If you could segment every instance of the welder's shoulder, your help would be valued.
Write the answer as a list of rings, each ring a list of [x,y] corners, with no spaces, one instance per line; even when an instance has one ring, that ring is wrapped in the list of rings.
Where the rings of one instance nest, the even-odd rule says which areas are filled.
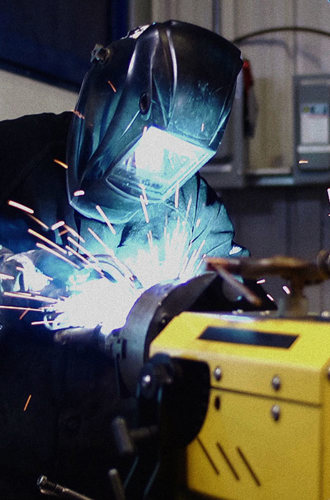
[[[65,155],[66,141],[71,120],[72,112],[65,112],[58,115],[50,113],[46,113],[34,115],[28,115],[12,120],[7,120],[0,122],[0,204],[22,183],[28,173],[39,165],[47,155],[47,151],[60,151],[57,155],[60,159],[65,160],[61,156]]]
[[[64,112],[60,114],[46,113],[23,116],[17,119],[5,120],[0,122],[0,143],[1,159],[15,155],[24,156],[24,155],[31,156],[39,151],[42,144],[52,141],[65,141],[72,116],[72,112]]]
[[[221,198],[207,182],[197,173],[190,179],[186,182],[182,189],[184,199],[192,198],[195,202],[196,210],[200,210],[202,208],[223,205]]]

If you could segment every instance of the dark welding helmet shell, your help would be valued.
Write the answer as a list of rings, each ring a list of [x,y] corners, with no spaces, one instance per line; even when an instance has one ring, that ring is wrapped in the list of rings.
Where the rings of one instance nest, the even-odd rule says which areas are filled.
[[[130,149],[136,145],[148,128],[153,127],[207,152],[199,164],[182,175],[176,183],[182,185],[215,153],[222,138],[231,108],[237,76],[242,66],[239,50],[225,39],[206,29],[178,21],[170,21],[163,23],[157,23],[138,29],[108,46],[95,51],[92,65],[83,82],[75,111],[69,136],[67,161],[69,165],[67,183],[70,204],[79,212],[87,217],[99,219],[100,215],[95,206],[100,204],[112,223],[127,222],[140,208],[140,201],[123,178],[121,185],[111,182],[111,176],[119,162]],[[170,191],[157,198],[157,192],[149,201],[162,202],[170,195]],[[84,192],[84,196],[76,196],[78,191]]]

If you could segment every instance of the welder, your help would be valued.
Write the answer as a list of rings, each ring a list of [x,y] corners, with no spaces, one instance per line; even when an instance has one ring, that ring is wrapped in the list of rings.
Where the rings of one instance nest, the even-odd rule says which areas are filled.
[[[148,244],[146,234],[151,228],[156,239],[162,238],[164,221],[181,218],[190,232],[187,245],[192,253],[203,245],[203,254],[217,256],[246,255],[247,251],[233,243],[233,228],[222,202],[199,176],[197,171],[215,154],[223,135],[233,102],[236,79],[242,64],[238,49],[221,37],[205,29],[181,22],[169,21],[140,28],[106,47],[96,46],[92,54],[92,65],[84,80],[75,110],[58,115],[48,114],[34,115],[0,123],[0,206],[1,273],[13,273],[14,280],[2,280],[2,289],[28,290],[32,287],[27,270],[31,263],[54,277],[61,266],[60,261],[50,270],[45,252],[35,250],[36,241],[31,228],[64,248],[72,231],[84,239],[84,247],[93,254],[105,253],[101,243],[93,237],[90,229],[123,260],[133,257],[136,250]],[[10,499],[39,497],[35,482],[39,474],[45,474],[96,498],[108,496],[106,474],[112,459],[112,450],[109,423],[122,404],[113,368],[101,353],[80,348],[55,345],[52,336],[22,320],[8,326],[8,314],[2,318],[0,345],[0,497]],[[61,220],[71,230],[50,229]],[[148,210],[148,220],[142,206]]]

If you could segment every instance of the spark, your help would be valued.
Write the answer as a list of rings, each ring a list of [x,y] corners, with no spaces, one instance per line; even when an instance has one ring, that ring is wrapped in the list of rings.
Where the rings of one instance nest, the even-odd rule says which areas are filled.
[[[76,268],[76,269],[80,269],[78,265],[77,265],[69,259],[60,254],[54,250],[53,250],[45,245],[38,242],[36,244],[37,247],[47,251],[52,254],[64,261],[68,263],[72,266]]]
[[[138,185],[140,188],[142,192],[142,196],[144,200],[146,205],[150,204],[149,203],[146,192],[146,187],[142,184],[138,184]]]
[[[192,197],[190,197],[188,203],[186,211],[186,219],[188,218],[188,214],[189,214],[192,203]]]
[[[54,231],[60,227],[64,226],[65,224],[66,223],[62,220],[60,221],[59,221],[51,226],[51,229]]]
[[[61,247],[49,239],[45,237],[39,233],[30,228],[28,230],[29,235],[30,234],[31,234],[36,237],[45,242],[59,251],[65,255],[68,253]]]
[[[33,215],[29,214],[28,215],[29,217],[42,227],[47,230],[49,230],[49,226],[39,219]]]
[[[13,207],[17,208],[30,214],[34,214],[34,210],[20,203],[16,202],[12,200],[9,200],[7,204]]]
[[[48,321],[44,320],[39,320],[41,321],[34,321],[30,323],[32,325],[30,326],[46,325],[48,324]]]
[[[195,269],[195,273],[196,273],[204,262],[205,257],[206,259],[206,254],[203,254],[202,257],[201,257],[199,262]]]
[[[193,276],[195,273],[195,268],[197,264],[198,266],[197,262],[200,258],[200,255],[201,251],[205,244],[206,240],[204,239],[201,243],[197,250],[193,251],[191,256],[187,261],[187,263],[183,273],[182,272],[183,276],[185,274],[189,276]]]
[[[136,279],[132,272],[125,266],[121,260],[116,257],[114,251],[107,246],[104,242],[92,229],[88,227],[87,229],[94,238],[101,244],[108,254],[112,258],[114,262],[124,275],[124,276],[130,280],[134,280]]]
[[[149,245],[151,251],[153,247],[153,241],[152,232],[150,229],[147,234],[148,243]]]
[[[98,205],[96,205],[96,209],[99,213],[109,228],[113,235],[114,234],[115,236],[116,232],[113,226],[106,215],[102,208]]]
[[[270,300],[274,302],[276,300],[269,294],[267,294],[267,298]]]
[[[131,271],[121,260],[117,258],[114,251],[106,245],[102,239],[89,227],[87,229],[96,240],[97,241],[101,244],[107,253],[113,260],[114,263],[125,277],[132,281],[136,281],[136,277]]]
[[[71,247],[68,245],[65,246],[65,247],[70,253],[74,255],[79,259],[85,264],[88,266],[90,265],[90,262],[84,257],[76,251]]]
[[[80,254],[69,246],[70,245],[66,245],[66,248],[71,252],[84,263],[87,267],[91,267],[96,271],[103,277],[104,275],[101,268],[96,265],[92,262],[87,259]]]
[[[74,110],[71,110],[73,114],[75,114],[78,118],[83,119],[85,119],[85,116],[77,110],[76,109],[72,109]]]
[[[58,164],[59,165],[65,169],[68,169],[68,165],[62,161],[61,161],[57,159],[53,159],[54,163]]]
[[[107,83],[109,84],[115,94],[117,92],[116,88],[110,80],[108,80]]]
[[[330,203],[330,188],[327,188],[327,191],[329,203]]]
[[[24,412],[26,411],[31,399],[32,395],[30,394],[27,399],[23,410]]]
[[[5,273],[0,273],[0,279],[5,280],[11,280],[15,279],[15,277],[11,275],[9,275]]]
[[[89,227],[87,229],[94,238],[95,239],[99,242],[110,256],[114,257],[114,251],[108,247],[100,237]]]
[[[263,284],[267,281],[266,280],[265,278],[262,278],[258,280],[255,282],[258,284]]]
[[[56,303],[57,299],[40,295],[36,296],[33,295],[29,293],[23,292],[3,292],[4,297],[5,296],[17,298],[21,298],[29,300],[35,300],[40,302],[51,303]]]
[[[201,222],[201,218],[198,218],[196,222],[195,227],[198,228]]]
[[[68,240],[71,244],[75,246],[81,251],[88,256],[91,260],[95,262],[96,260],[92,253],[86,249],[86,248],[69,236],[68,239]]]
[[[307,164],[310,162],[307,160],[299,160],[299,164]]]
[[[177,183],[175,193],[175,203],[174,201],[175,208],[178,208],[179,204],[179,183]]]
[[[288,286],[284,285],[282,288],[287,295],[291,294],[291,291]]]
[[[22,320],[29,311],[30,310],[26,308],[19,317],[19,320]]]
[[[165,213],[164,222],[164,226],[161,239],[154,235],[152,230],[146,231],[146,239],[147,247],[138,248],[136,252],[126,258],[125,263],[136,275],[145,290],[159,282],[178,279],[183,281],[188,279],[195,275],[197,271],[196,268],[200,268],[201,251],[205,243],[204,239],[198,248],[190,255],[191,249],[189,226],[178,217],[169,221]]]
[[[82,241],[84,244],[85,242],[84,238],[79,235],[74,229],[66,224],[64,224],[64,228],[80,241]]]
[[[141,204],[145,219],[146,223],[149,223],[150,221],[146,205],[145,201],[142,195],[140,195],[140,200]]]
[[[201,132],[204,132],[205,127],[205,123],[203,122],[201,126]]]
[[[138,110],[129,123],[124,131],[122,135],[126,135],[125,134],[129,129],[139,114],[140,112],[140,110]]]
[[[0,309],[4,309],[22,311],[27,312],[31,311],[38,312],[42,312],[43,310],[39,308],[35,308],[18,306],[0,305]]]
[[[73,194],[73,196],[77,197],[85,195],[85,191],[81,189],[82,190],[76,190]]]

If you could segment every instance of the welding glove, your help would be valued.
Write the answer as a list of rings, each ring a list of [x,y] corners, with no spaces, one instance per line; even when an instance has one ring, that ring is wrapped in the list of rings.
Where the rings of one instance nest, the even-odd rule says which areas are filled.
[[[37,268],[36,263],[40,258],[41,250],[32,250],[18,254],[14,254],[9,250],[1,246],[0,253],[0,292],[17,292],[40,291],[49,284],[50,279]]]
[[[55,297],[60,295],[66,288],[68,279],[73,270],[72,266],[67,263],[62,261],[45,250],[37,249],[15,254],[6,248],[0,247],[0,292],[41,292],[45,295],[49,295]]]

